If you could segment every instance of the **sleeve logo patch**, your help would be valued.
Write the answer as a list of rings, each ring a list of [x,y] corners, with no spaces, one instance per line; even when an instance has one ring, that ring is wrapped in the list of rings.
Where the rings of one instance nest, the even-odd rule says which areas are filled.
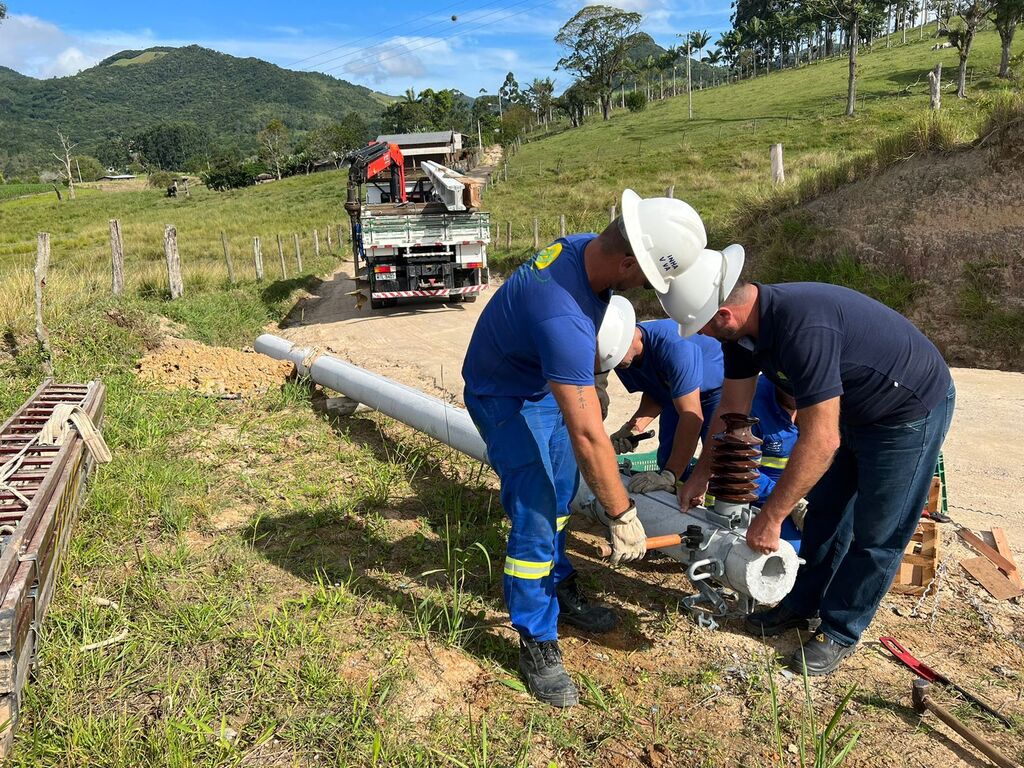
[[[535,255],[534,262],[535,269],[543,270],[550,266],[558,257],[562,250],[562,243],[553,243]]]

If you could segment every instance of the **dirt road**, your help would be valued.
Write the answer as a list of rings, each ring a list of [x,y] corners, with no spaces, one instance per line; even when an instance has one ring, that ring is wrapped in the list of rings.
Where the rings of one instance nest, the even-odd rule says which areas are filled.
[[[359,310],[350,291],[356,290],[350,262],[294,310],[283,325],[282,335],[298,342],[314,344],[344,359],[411,385],[460,401],[463,383],[460,372],[463,356],[476,321],[496,285],[473,304],[417,304],[371,312],[368,302]],[[953,369],[959,397],[954,422],[944,450],[951,512],[958,522],[976,529],[1003,526],[1019,561],[1024,562],[1024,445],[1018,433],[1024,424],[1024,374],[972,369]],[[637,402],[612,375],[609,382],[611,409],[607,423],[612,430],[630,416]]]

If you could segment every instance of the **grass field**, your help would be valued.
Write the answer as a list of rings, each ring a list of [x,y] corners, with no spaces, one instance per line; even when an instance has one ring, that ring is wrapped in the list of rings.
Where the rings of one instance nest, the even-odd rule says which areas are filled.
[[[566,215],[568,232],[598,231],[608,223],[608,210],[624,187],[632,187],[645,196],[664,194],[666,187],[675,186],[675,196],[691,203],[704,217],[712,247],[722,247],[737,236],[737,220],[747,207],[771,196],[769,150],[772,143],[783,143],[787,184],[796,187],[802,178],[831,168],[837,161],[873,151],[873,143],[911,125],[928,113],[927,71],[941,61],[944,78],[943,116],[966,138],[973,138],[988,95],[1006,86],[995,77],[998,61],[998,37],[992,30],[978,36],[970,64],[972,80],[967,101],[955,98],[956,50],[930,51],[935,39],[928,37],[885,49],[883,40],[859,57],[857,116],[845,118],[847,61],[835,59],[693,94],[694,120],[688,120],[686,95],[654,102],[642,113],[616,112],[608,124],[594,116],[581,128],[526,143],[508,163],[509,183],[498,183],[486,201],[501,229],[503,247],[506,222],[513,223],[513,250],[496,249],[496,262],[514,264],[526,257],[532,248],[532,220],[538,218],[543,243],[559,235],[559,215]]]
[[[323,251],[327,245],[326,228],[332,227],[332,241],[337,249],[338,224],[348,233],[347,215],[343,209],[345,178],[341,172],[330,172],[304,177],[295,177],[243,190],[219,194],[193,185],[190,197],[167,198],[161,190],[107,193],[92,189],[79,189],[77,200],[60,203],[52,196],[21,198],[0,204],[0,324],[17,334],[30,332],[31,270],[35,257],[37,231],[51,233],[51,288],[63,300],[52,307],[56,312],[75,311],[79,301],[92,301],[96,295],[110,291],[110,258],[109,219],[120,219],[125,249],[127,292],[158,298],[167,290],[166,264],[163,249],[164,226],[176,225],[186,290],[201,291],[224,284],[228,278],[220,234],[225,233],[239,277],[254,278],[253,237],[260,236],[267,277],[281,276],[276,237],[283,234],[286,258],[291,272],[295,268],[293,233],[300,233],[304,266],[313,267],[312,231],[318,229]]]
[[[523,694],[515,671],[516,645],[502,608],[499,561],[507,528],[490,472],[375,414],[337,420],[310,407],[311,392],[299,382],[250,400],[224,401],[142,385],[133,372],[138,357],[159,342],[167,319],[185,336],[215,345],[246,346],[338,261],[339,247],[315,260],[308,233],[343,222],[343,175],[329,172],[225,194],[194,190],[192,198],[170,200],[157,191],[107,193],[89,190],[60,206],[47,195],[0,204],[0,412],[9,413],[37,384],[42,368],[31,339],[30,276],[36,231],[52,233],[48,315],[58,380],[104,379],[109,388],[105,433],[116,460],[95,476],[43,634],[41,660],[27,694],[11,766],[111,766],[506,766],[741,765],[797,764],[797,744],[814,749],[808,706],[824,725],[855,681],[862,686],[841,721],[863,733],[853,764],[893,765],[930,738],[887,685],[857,667],[811,689],[811,706],[799,681],[777,681],[769,647],[731,631],[715,634],[694,626],[677,605],[684,580],[655,560],[637,569],[610,570],[573,544],[588,587],[622,611],[626,627],[609,643],[594,643],[570,632],[563,647],[583,690],[583,705],[566,714],[542,707]],[[707,212],[716,238],[728,234],[731,206],[762,185],[769,141],[787,141],[791,174],[807,172],[914,117],[924,96],[883,98],[916,79],[936,55],[917,45],[866,56],[863,116],[841,120],[843,85],[840,61],[697,95],[698,122],[687,128],[680,99],[526,146],[510,165],[512,180],[492,191],[488,206],[523,231],[542,208],[547,236],[562,211],[576,230],[601,226],[616,188],[629,182],[648,195],[672,183]],[[1006,651],[1008,634],[973,607],[951,601],[938,612],[943,627],[966,628],[969,645]],[[128,260],[129,289],[120,300],[109,296],[108,219],[121,219]],[[176,224],[185,272],[185,299],[168,301],[161,243],[165,224]],[[297,274],[287,238],[288,279],[279,274],[275,236],[303,232],[304,271]],[[907,643],[936,634],[926,622],[895,619]],[[228,286],[219,239],[226,232],[241,280]],[[267,280],[253,280],[251,236],[262,237]],[[95,652],[80,647],[125,631],[127,641]],[[992,37],[980,39],[975,66],[994,62]],[[950,111],[972,120],[978,103],[949,101]],[[1004,694],[1016,684],[993,676],[991,685]],[[101,607],[95,598],[116,599],[119,608]],[[858,759],[868,749],[883,757]]]
[[[7,200],[28,195],[33,195],[48,192],[52,193],[52,188],[50,185],[38,183],[9,183],[7,184],[0,184],[0,201]]]

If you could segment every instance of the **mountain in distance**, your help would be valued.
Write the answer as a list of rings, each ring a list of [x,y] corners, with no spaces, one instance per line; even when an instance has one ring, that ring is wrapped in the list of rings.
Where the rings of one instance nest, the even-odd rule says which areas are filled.
[[[78,144],[77,153],[94,154],[107,138],[131,136],[159,122],[191,122],[208,131],[215,141],[255,148],[255,134],[272,119],[281,118],[291,131],[300,133],[336,120],[349,111],[358,113],[373,126],[392,97],[321,73],[292,71],[256,58],[239,58],[194,45],[180,48],[161,47],[120,52],[75,75],[41,81],[0,66],[0,168],[52,164],[50,153],[59,146],[55,130],[59,127]]]

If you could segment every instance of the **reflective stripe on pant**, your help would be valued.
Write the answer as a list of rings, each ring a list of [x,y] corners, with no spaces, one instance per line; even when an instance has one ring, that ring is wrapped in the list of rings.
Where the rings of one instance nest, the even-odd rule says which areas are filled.
[[[821,613],[821,631],[844,646],[856,643],[872,619],[881,600],[890,587],[925,504],[941,446],[950,424],[955,404],[955,391],[951,384],[947,397],[923,419],[900,425],[841,426],[841,445],[830,467],[809,494],[800,554],[807,561],[799,570],[794,590],[783,600],[787,607],[805,616]]]
[[[503,580],[505,600],[513,626],[523,635],[539,641],[557,639],[558,606],[554,586],[574,572],[564,550],[570,503],[577,490],[578,471],[567,429],[553,395],[534,402],[502,397],[476,397],[467,392],[464,397],[467,408],[486,444],[488,459],[501,480],[501,502],[511,522]]]

